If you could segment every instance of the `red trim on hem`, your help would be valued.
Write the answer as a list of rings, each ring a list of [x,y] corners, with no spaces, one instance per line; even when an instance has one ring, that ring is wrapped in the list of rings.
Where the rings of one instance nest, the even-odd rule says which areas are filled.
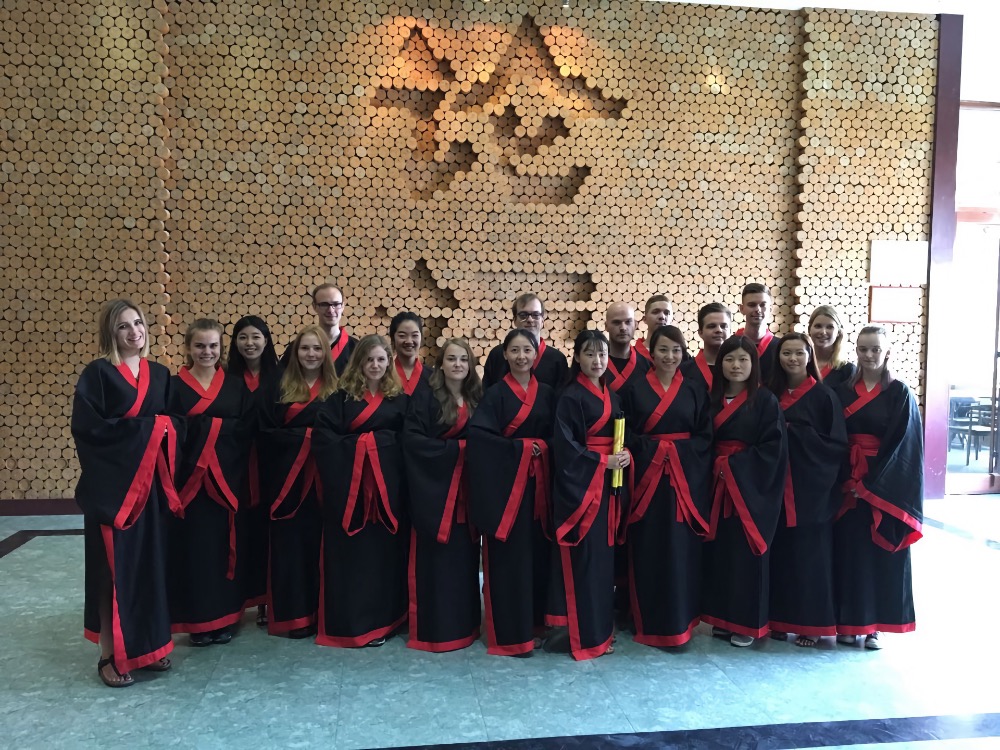
[[[769,630],[774,631],[788,633],[793,633],[800,636],[815,637],[834,636],[838,633],[836,625],[822,626],[811,626],[780,622],[771,620],[769,623]]]
[[[683,633],[676,635],[658,635],[644,634],[637,632],[633,638],[634,642],[649,646],[660,647],[674,647],[683,645],[691,640],[694,630],[701,621],[701,617],[696,617],[689,625]]]
[[[837,634],[845,635],[864,636],[876,631],[894,633],[906,633],[915,631],[916,627],[915,622],[901,624],[889,624],[879,623],[863,626],[839,625],[836,628]]]
[[[560,615],[552,615],[546,614],[544,617],[544,623],[550,627],[568,627],[568,616]]]
[[[770,626],[766,625],[759,629],[755,629],[729,622],[712,616],[702,615],[701,620],[710,625],[724,629],[736,634],[745,635],[757,639],[762,638],[768,634]]]
[[[418,602],[416,580],[416,563],[418,540],[417,532],[411,526],[410,543],[407,568],[407,577],[409,598],[408,599],[408,613],[410,637],[415,636],[418,632]]]
[[[409,648],[416,650],[433,653],[441,653],[458,650],[471,646],[480,636],[480,631],[477,627],[473,634],[459,639],[445,642],[426,642],[408,638],[406,645]]]
[[[316,614],[285,621],[276,621],[270,618],[269,612],[268,635],[281,635],[293,630],[306,627],[310,627],[316,624]]]
[[[261,595],[245,600],[242,606],[244,611],[254,607],[258,607],[264,605],[269,605],[269,599],[266,593]]]
[[[99,644],[99,633],[88,629],[84,627],[84,638],[92,643]]]
[[[391,624],[358,636],[332,636],[324,634],[318,634],[315,640],[317,645],[352,648],[363,647],[373,640],[383,637],[387,637],[407,620],[405,612],[398,620]]]
[[[242,619],[244,612],[241,608],[240,611],[226,615],[211,621],[199,623],[175,623],[171,625],[171,634],[185,633],[194,634],[208,632],[230,626],[239,622]]]
[[[602,644],[591,648],[579,650],[572,650],[572,655],[575,660],[579,661],[583,661],[596,658],[605,655],[612,642],[614,636],[613,634]]]
[[[119,672],[123,673],[142,668],[159,660],[173,651],[174,647],[172,639],[165,645],[153,652],[131,659],[126,660],[123,664],[119,664],[117,658],[115,659]]]
[[[518,644],[503,646],[487,646],[487,654],[501,656],[514,656],[535,651],[534,640]]]

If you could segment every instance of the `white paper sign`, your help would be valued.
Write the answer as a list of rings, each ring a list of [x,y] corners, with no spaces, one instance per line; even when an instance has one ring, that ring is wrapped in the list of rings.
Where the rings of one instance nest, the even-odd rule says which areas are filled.
[[[890,286],[918,286],[928,283],[929,251],[929,242],[922,241],[871,240],[870,247],[869,283],[873,285]]]

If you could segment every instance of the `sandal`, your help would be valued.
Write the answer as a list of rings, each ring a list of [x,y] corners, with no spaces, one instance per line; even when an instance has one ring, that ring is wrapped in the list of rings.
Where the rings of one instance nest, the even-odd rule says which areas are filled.
[[[165,672],[171,669],[172,665],[170,659],[163,657],[158,660],[140,668],[144,670],[154,672]]]
[[[880,650],[882,646],[879,639],[880,635],[879,631],[875,631],[865,637],[864,648],[871,650]]]
[[[97,667],[98,674],[101,680],[107,687],[114,688],[121,688],[130,686],[134,684],[134,679],[129,672],[123,673],[119,672],[114,662],[114,657],[113,656],[99,660]],[[116,680],[107,677],[104,670],[107,665],[111,667],[118,679]]]
[[[615,647],[613,643],[611,645],[610,643],[604,652],[603,655],[610,655],[615,653]]]
[[[807,636],[799,635],[795,641],[795,645],[801,647],[810,647],[815,646],[817,642],[816,639]]]

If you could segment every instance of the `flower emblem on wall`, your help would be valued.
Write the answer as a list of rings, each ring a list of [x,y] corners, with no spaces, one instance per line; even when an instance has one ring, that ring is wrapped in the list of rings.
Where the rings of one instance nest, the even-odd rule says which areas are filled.
[[[371,104],[389,121],[404,120],[398,132],[406,137],[406,149],[400,150],[400,167],[410,181],[411,198],[422,200],[441,198],[443,191],[454,190],[461,180],[479,175],[496,183],[500,198],[523,203],[571,203],[592,169],[589,150],[576,143],[581,127],[619,119],[629,102],[603,95],[587,78],[556,62],[546,42],[544,30],[528,17],[512,32],[486,23],[447,39],[422,19],[406,19],[401,46],[390,51]]]

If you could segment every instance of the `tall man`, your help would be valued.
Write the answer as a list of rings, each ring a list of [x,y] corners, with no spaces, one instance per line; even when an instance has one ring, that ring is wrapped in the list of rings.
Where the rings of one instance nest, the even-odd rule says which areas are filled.
[[[651,365],[652,357],[648,349],[648,344],[654,331],[661,326],[671,324],[673,316],[673,305],[670,297],[664,294],[655,294],[648,299],[645,305],[643,320],[646,326],[645,338],[635,344],[636,351]]]
[[[342,374],[358,340],[350,336],[347,328],[340,325],[344,309],[343,295],[339,288],[328,282],[316,287],[311,293],[312,307],[317,317],[317,324],[324,329],[331,342],[331,354],[338,376]],[[287,347],[281,358],[282,365],[293,355]]]
[[[624,302],[613,302],[606,311],[605,328],[609,338],[608,383],[613,390],[620,391],[632,378],[645,376],[649,363],[645,358],[638,356],[632,344],[636,326],[634,309],[631,304]]]
[[[743,335],[755,344],[760,362],[761,378],[762,382],[767,382],[772,367],[776,365],[777,351],[780,347],[778,340],[768,329],[773,303],[773,299],[767,286],[752,281],[743,287],[739,309],[745,318],[745,326],[737,331],[735,335]]]
[[[694,378],[704,383],[710,393],[711,391],[717,356],[723,342],[730,336],[732,317],[731,312],[727,306],[718,302],[712,302],[700,308],[698,314],[698,334],[703,342],[703,347],[693,359],[681,365],[682,374],[687,378]]]
[[[517,297],[512,306],[513,327],[529,330],[539,339],[539,349],[533,368],[536,379],[558,390],[565,384],[569,367],[565,356],[555,348],[547,346],[543,337],[543,332],[545,317],[544,305],[539,297],[533,293],[524,293]],[[505,358],[502,344],[498,344],[490,352],[484,365],[483,387],[487,388],[503,379],[510,370]]]

